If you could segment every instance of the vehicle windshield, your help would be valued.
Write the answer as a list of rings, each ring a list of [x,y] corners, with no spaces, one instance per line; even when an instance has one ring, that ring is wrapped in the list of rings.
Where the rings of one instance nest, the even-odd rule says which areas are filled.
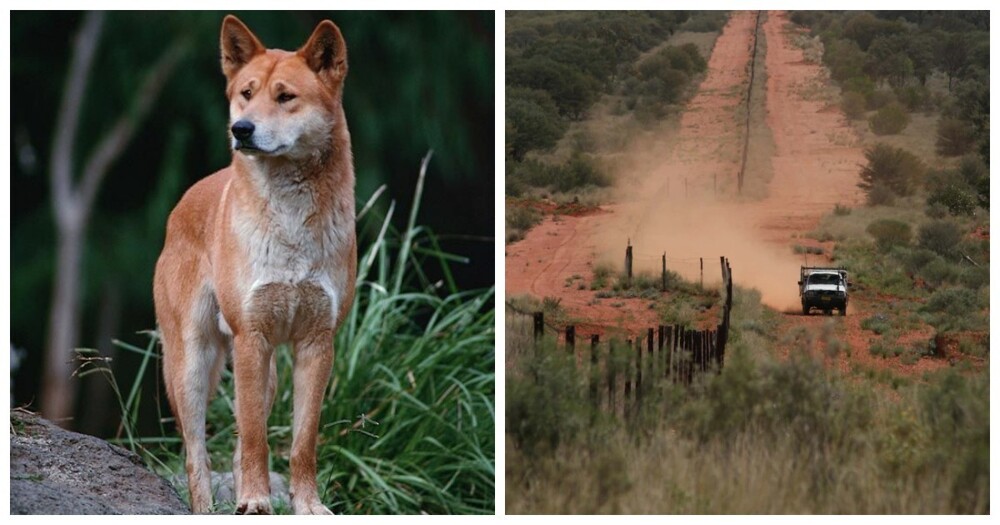
[[[840,285],[841,281],[839,274],[831,273],[827,274],[813,274],[809,276],[808,283],[812,285]]]

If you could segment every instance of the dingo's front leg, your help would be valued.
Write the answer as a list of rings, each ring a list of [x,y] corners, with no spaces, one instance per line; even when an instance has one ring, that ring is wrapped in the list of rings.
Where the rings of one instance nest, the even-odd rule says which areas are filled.
[[[295,514],[333,514],[321,502],[318,495],[316,479],[317,469],[316,447],[319,421],[324,394],[331,374],[333,361],[332,332],[324,330],[322,333],[296,346],[294,369],[294,393],[293,438],[290,462],[291,471],[290,488],[292,503]]]
[[[236,399],[236,419],[239,436],[238,443],[238,458],[234,461],[240,470],[237,497],[236,514],[271,514],[268,462],[269,451],[266,425],[273,385],[270,385],[269,371],[273,348],[259,331],[235,336],[233,359]]]

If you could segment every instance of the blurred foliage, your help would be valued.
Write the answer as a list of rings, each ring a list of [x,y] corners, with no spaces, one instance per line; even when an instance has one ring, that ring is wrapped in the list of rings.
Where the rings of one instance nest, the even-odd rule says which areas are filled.
[[[382,183],[392,200],[411,203],[421,157],[433,149],[420,220],[437,234],[443,250],[470,257],[472,264],[454,265],[450,270],[460,287],[479,288],[493,284],[493,222],[494,14],[490,12],[235,12],[268,47],[295,50],[305,42],[318,22],[328,17],[340,26],[348,46],[350,68],[343,100],[353,141],[358,201],[363,204]],[[219,31],[225,12],[118,12],[109,13],[84,101],[75,161],[78,170],[162,52],[177,39],[189,40],[189,50],[127,150],[112,168],[100,191],[85,248],[82,345],[92,345],[102,297],[110,288],[121,292],[120,337],[154,326],[151,291],[152,271],[162,243],[167,215],[187,187],[230,162],[227,140],[228,107],[219,60]],[[48,160],[72,45],[83,15],[77,12],[16,12],[11,15],[11,76],[12,226],[12,302],[17,305],[11,316],[13,344],[32,350],[17,383],[16,401],[29,402],[38,371],[53,278],[54,230],[49,193]],[[425,269],[430,279],[439,279],[444,271],[436,263]],[[378,232],[359,231],[362,246]],[[396,213],[395,227],[405,226],[406,213]],[[390,199],[382,198],[378,206],[387,207]]]

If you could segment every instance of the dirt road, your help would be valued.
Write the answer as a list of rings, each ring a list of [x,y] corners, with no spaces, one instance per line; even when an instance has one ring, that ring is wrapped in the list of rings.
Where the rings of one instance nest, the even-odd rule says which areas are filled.
[[[785,12],[769,12],[763,17],[757,61],[764,60],[766,71],[765,123],[774,143],[768,144],[770,176],[763,199],[737,195],[735,176],[739,173],[756,12],[736,12],[716,42],[705,79],[684,110],[677,133],[650,151],[650,144],[637,144],[628,157],[639,160],[619,167],[617,179],[630,181],[604,213],[580,217],[548,217],[521,241],[506,247],[506,289],[508,296],[527,293],[540,297],[559,297],[572,315],[595,322],[638,329],[656,324],[656,315],[643,300],[596,301],[588,285],[595,262],[604,260],[620,268],[628,241],[634,246],[637,268],[658,271],[665,251],[669,268],[692,280],[699,276],[699,257],[707,261],[706,282],[718,281],[718,256],[729,257],[737,284],[761,290],[764,303],[779,311],[799,310],[796,280],[803,257],[792,252],[795,244],[818,245],[804,238],[835,205],[858,206],[864,198],[858,187],[858,166],[864,162],[860,141],[839,108],[818,95],[830,84],[823,66],[807,59],[795,41],[805,39],[789,24]],[[780,338],[803,326],[811,333],[819,333],[827,322],[837,324],[828,330],[851,345],[852,361],[843,356],[838,366],[846,369],[853,361],[874,359],[867,353],[869,332],[861,331],[859,324],[869,307],[855,299],[846,318],[783,316]],[[921,359],[913,370],[930,366]],[[762,89],[763,83],[755,82],[754,89]],[[822,263],[813,256],[809,263]]]

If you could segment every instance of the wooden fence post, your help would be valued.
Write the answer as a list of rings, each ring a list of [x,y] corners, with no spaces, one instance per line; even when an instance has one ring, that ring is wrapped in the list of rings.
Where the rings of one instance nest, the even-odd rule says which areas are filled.
[[[534,322],[534,338],[536,341],[542,338],[544,331],[544,313],[540,311],[533,314]]]
[[[666,264],[665,251],[662,257],[662,264],[661,291],[666,293],[667,289],[667,277]]]
[[[703,290],[704,286],[704,265],[703,258],[699,256],[700,266],[700,286]]]
[[[632,284],[633,268],[633,259],[632,248],[629,238],[628,244],[626,249],[625,262],[625,266],[627,281],[627,287],[631,288]]]
[[[575,326],[571,325],[567,325],[565,329],[565,338],[567,350],[570,354],[575,356]]]

